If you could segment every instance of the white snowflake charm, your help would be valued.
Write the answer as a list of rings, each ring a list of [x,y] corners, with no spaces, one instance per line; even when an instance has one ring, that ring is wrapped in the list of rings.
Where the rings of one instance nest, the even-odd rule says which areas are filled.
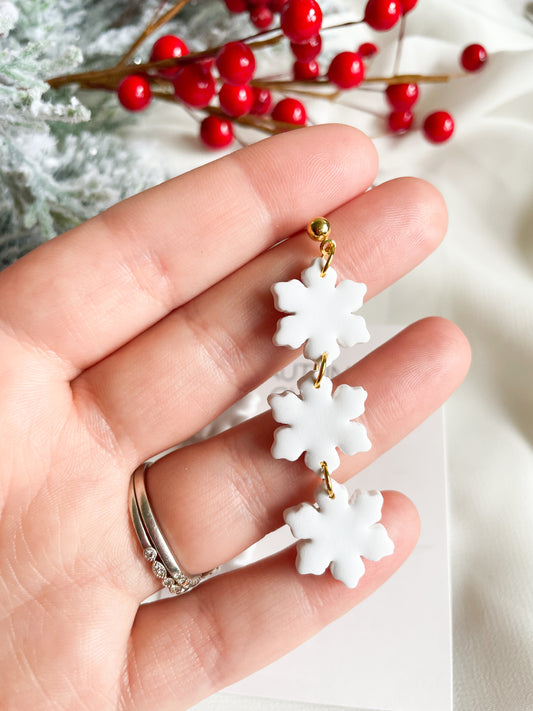
[[[380,492],[372,491],[368,492],[356,491],[350,499],[347,488],[332,480],[332,490],[335,498],[330,497],[322,485],[317,488],[315,494],[316,507],[306,502],[285,510],[284,517],[295,538],[298,538],[296,567],[300,574],[322,575],[329,566],[333,577],[342,582],[349,588],[355,588],[365,571],[365,566],[361,558],[376,561],[394,552],[394,544],[383,525],[379,523],[382,513],[383,498]]]
[[[343,280],[336,286],[337,275],[333,268],[329,268],[322,277],[325,262],[324,258],[316,258],[311,265],[301,273],[301,281],[297,279],[273,284],[272,289],[276,309],[291,314],[280,319],[273,340],[276,345],[289,347],[295,349],[304,344],[304,356],[317,362],[326,351],[329,364],[341,354],[339,346],[348,347],[368,341],[370,337],[363,318],[355,313],[362,305],[367,285],[349,280]]]
[[[363,424],[350,421],[363,414],[367,392],[361,387],[352,387],[345,384],[340,385],[332,395],[333,383],[327,376],[322,377],[319,387],[315,387],[315,374],[310,372],[298,381],[299,396],[291,391],[270,395],[268,399],[275,420],[286,425],[275,430],[272,454],[274,458],[284,458],[294,462],[305,451],[305,465],[317,473],[321,471],[321,462],[326,461],[330,471],[334,471],[340,463],[337,447],[347,454],[352,455],[358,452],[367,451],[372,447]]]
[[[355,313],[362,305],[367,286],[346,279],[336,286],[337,275],[330,266],[337,246],[330,238],[330,225],[326,219],[319,217],[310,222],[307,229],[309,236],[320,243],[320,257],[301,273],[301,279],[275,283],[272,288],[276,309],[290,314],[279,320],[273,343],[295,349],[304,344],[304,356],[314,361],[317,374],[310,372],[298,381],[299,395],[291,391],[271,395],[268,399],[275,420],[284,426],[275,429],[272,456],[295,461],[303,452],[305,465],[324,478],[315,493],[316,505],[304,503],[286,510],[283,516],[298,541],[297,569],[299,573],[321,575],[329,566],[333,576],[353,589],[366,570],[360,556],[376,561],[393,552],[394,545],[380,521],[383,498],[379,492],[357,492],[349,499],[348,491],[330,477],[330,472],[338,468],[340,460],[337,448],[350,455],[370,450],[371,446],[365,427],[354,419],[362,415],[367,394],[363,388],[342,384],[333,392],[333,383],[325,374],[326,366],[339,356],[341,346],[350,346],[370,340],[364,320]]]

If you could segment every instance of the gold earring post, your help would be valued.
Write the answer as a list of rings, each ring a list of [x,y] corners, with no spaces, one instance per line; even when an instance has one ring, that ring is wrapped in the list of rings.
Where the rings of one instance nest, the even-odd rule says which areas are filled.
[[[331,229],[330,224],[326,218],[321,217],[317,217],[310,221],[307,226],[307,233],[309,237],[316,241],[322,242],[328,239]]]

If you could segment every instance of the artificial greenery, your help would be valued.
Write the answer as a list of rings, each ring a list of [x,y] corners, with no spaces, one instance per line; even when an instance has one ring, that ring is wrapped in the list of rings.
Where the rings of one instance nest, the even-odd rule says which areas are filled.
[[[121,110],[113,93],[80,91],[75,85],[51,91],[45,79],[64,73],[106,66],[121,57],[140,34],[161,3],[157,0],[116,0],[112,3],[99,0],[88,4],[77,0],[19,0],[15,3],[0,1],[0,269],[6,266],[40,243],[78,224],[124,198],[161,181],[168,176],[152,162],[148,165],[133,143],[122,136],[119,129],[137,118]],[[192,48],[207,46],[226,37],[233,23],[223,3],[202,1],[189,6],[179,17],[179,30]],[[140,47],[139,56],[143,58],[150,48]],[[169,31],[168,25],[159,34]]]

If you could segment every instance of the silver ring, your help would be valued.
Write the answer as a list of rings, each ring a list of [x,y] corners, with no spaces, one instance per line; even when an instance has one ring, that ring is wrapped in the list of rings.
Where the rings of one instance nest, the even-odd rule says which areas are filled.
[[[130,511],[133,525],[143,550],[145,559],[151,564],[153,573],[161,582],[163,586],[168,588],[174,594],[181,595],[191,590],[211,576],[217,569],[196,575],[191,575],[182,567],[177,558],[173,553],[164,536],[152,509],[147,495],[144,477],[146,472],[150,465],[145,462],[138,467],[131,476],[129,489]]]

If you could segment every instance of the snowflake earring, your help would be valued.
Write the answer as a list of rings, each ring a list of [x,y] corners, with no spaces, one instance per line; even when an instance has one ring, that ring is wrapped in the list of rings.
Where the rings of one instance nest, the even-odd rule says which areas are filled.
[[[382,493],[356,491],[350,499],[346,488],[332,479],[331,474],[340,464],[337,448],[350,455],[369,450],[371,446],[364,425],[352,421],[363,414],[367,394],[363,388],[340,385],[333,393],[333,382],[325,375],[326,367],[340,355],[340,346],[346,347],[368,341],[370,337],[363,318],[355,314],[362,305],[366,289],[364,284],[345,280],[336,285],[337,276],[331,265],[336,248],[335,242],[330,239],[330,226],[326,218],[314,218],[307,227],[308,236],[320,243],[320,255],[301,275],[301,279],[275,283],[272,288],[276,310],[290,314],[280,319],[273,340],[276,345],[295,349],[303,345],[304,356],[315,362],[314,369],[298,381],[299,396],[291,391],[270,395],[268,399],[275,420],[283,425],[275,430],[272,456],[295,461],[305,452],[304,463],[324,480],[315,491],[315,504],[303,503],[284,511],[284,518],[298,542],[296,565],[299,573],[321,575],[329,566],[333,576],[351,588],[356,587],[365,570],[361,556],[376,561],[393,552],[395,546],[380,521],[383,501]]]

